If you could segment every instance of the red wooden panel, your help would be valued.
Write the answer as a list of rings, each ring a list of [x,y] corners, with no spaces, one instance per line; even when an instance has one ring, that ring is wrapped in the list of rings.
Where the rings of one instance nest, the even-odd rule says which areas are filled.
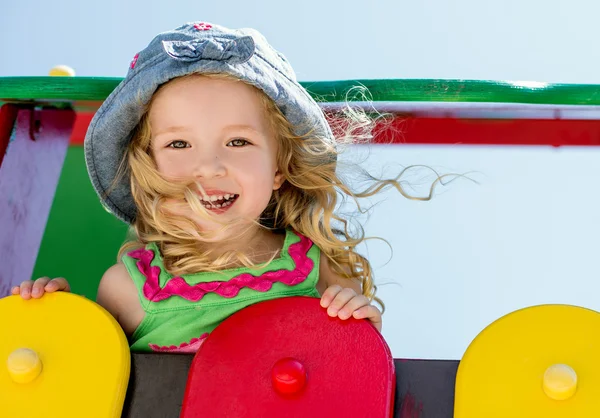
[[[565,120],[555,119],[541,120],[519,119],[466,119],[444,118],[424,118],[402,117],[398,116],[387,127],[381,127],[375,142],[383,143],[453,144],[474,145],[522,145],[581,146],[600,146],[600,120]]]
[[[427,144],[504,145],[600,146],[600,120],[524,119],[471,119],[408,117],[404,115],[396,115],[392,122],[385,125],[378,125],[375,143],[410,144]],[[87,128],[94,114],[79,112],[77,117],[71,141],[74,144],[82,144],[84,139]]]
[[[76,145],[83,145],[84,139],[89,125],[95,113],[87,112],[77,112],[76,119],[73,128],[70,143]]]
[[[0,107],[0,167],[2,163],[7,148],[16,119],[18,111],[18,106],[11,104],[6,104],[1,106]]]
[[[282,417],[354,417],[387,418],[392,417],[395,380],[393,361],[388,347],[383,338],[367,321],[351,319],[344,321],[329,317],[316,298],[295,297],[274,300],[253,305],[231,316],[213,331],[197,353],[190,369],[181,418],[217,417],[257,418]],[[279,379],[273,379],[274,366],[279,373]]]
[[[0,251],[2,263],[0,270],[0,297],[8,295],[10,287],[30,278],[32,273],[39,248],[68,146],[75,113],[70,110],[48,110],[36,111],[29,109],[22,109],[18,112],[14,139],[8,148],[0,170]]]

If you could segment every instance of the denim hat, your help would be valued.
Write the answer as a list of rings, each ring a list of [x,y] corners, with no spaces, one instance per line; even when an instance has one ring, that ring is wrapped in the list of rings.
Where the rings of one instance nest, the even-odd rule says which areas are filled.
[[[114,184],[121,161],[125,154],[133,132],[152,96],[159,86],[171,79],[193,73],[225,73],[254,85],[271,98],[294,128],[295,134],[302,136],[310,132],[329,141],[333,141],[333,135],[321,109],[308,93],[296,80],[295,73],[283,55],[271,47],[262,34],[252,29],[234,30],[203,22],[186,24],[172,31],[162,33],[155,37],[145,49],[135,55],[125,78],[106,99],[96,113],[89,126],[84,143],[86,163],[92,183],[104,206],[118,218],[131,224],[136,216],[136,207],[130,190],[130,180],[128,174]]]

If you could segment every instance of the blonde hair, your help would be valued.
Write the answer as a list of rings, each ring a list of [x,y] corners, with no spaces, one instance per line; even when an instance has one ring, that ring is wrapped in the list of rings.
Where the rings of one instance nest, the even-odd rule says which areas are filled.
[[[337,147],[328,139],[308,134],[301,137],[295,134],[292,126],[272,100],[260,90],[255,88],[273,132],[278,140],[277,165],[285,180],[282,186],[273,192],[270,202],[257,223],[264,228],[276,230],[291,228],[312,240],[329,260],[333,271],[342,277],[361,281],[363,295],[385,307],[376,294],[372,268],[368,260],[357,252],[356,248],[367,239],[361,226],[350,228],[350,219],[334,212],[340,199],[351,198],[360,210],[358,199],[375,195],[387,187],[394,187],[406,197],[410,197],[403,189],[398,177],[383,180],[372,177],[362,170],[370,184],[364,191],[354,191],[336,174]],[[151,151],[151,135],[148,114],[153,102],[151,100],[135,131],[126,156],[130,173],[131,191],[137,207],[137,215],[133,227],[137,236],[121,247],[118,258],[131,249],[155,241],[161,250],[165,267],[171,274],[178,275],[201,271],[216,271],[234,261],[253,268],[252,260],[238,252],[227,253],[214,260],[209,259],[210,251],[198,251],[198,239],[210,240],[210,234],[198,233],[192,220],[170,213],[166,208],[168,199],[173,198],[188,202],[194,212],[204,217],[209,216],[189,184],[169,182],[158,173]],[[371,139],[376,119],[358,109],[348,106],[330,120],[337,140],[342,143],[365,142]],[[196,76],[238,80],[225,74],[192,74],[181,78]],[[428,200],[431,196],[418,200]]]

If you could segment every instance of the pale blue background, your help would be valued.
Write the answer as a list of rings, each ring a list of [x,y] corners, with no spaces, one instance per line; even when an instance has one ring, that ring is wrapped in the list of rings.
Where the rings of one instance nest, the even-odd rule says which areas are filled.
[[[124,76],[133,55],[157,33],[191,20],[210,21],[233,27],[249,26],[259,29],[289,58],[302,81],[368,78],[447,78],[544,81],[549,82],[600,83],[599,3],[591,0],[575,0],[568,2],[532,0],[493,2],[479,0],[381,1],[210,1],[43,1],[3,1],[0,13],[0,76],[45,75],[54,64],[69,64],[82,76]],[[443,189],[431,203],[410,202],[391,192],[383,195],[367,222],[367,233],[387,238],[394,250],[393,257],[384,243],[372,242],[368,249],[380,283],[393,282],[380,288],[388,309],[384,319],[384,332],[395,357],[438,358],[460,358],[468,344],[486,324],[511,311],[529,305],[552,302],[572,303],[600,310],[598,275],[598,238],[600,234],[598,187],[599,150],[586,148],[506,147],[472,147],[379,146],[351,151],[346,158],[368,157],[367,166],[391,176],[403,165],[426,164],[446,172],[478,172],[472,175],[480,185],[462,179]],[[426,170],[411,177],[418,184]]]

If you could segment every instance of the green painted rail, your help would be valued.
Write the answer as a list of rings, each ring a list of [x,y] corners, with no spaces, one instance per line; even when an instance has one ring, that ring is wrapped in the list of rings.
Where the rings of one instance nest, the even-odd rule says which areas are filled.
[[[600,105],[600,85],[552,84],[529,82],[417,79],[384,79],[372,80],[359,80],[301,82],[318,101],[333,102],[362,100],[360,96],[348,95],[354,86],[363,86],[368,89],[372,100],[376,102],[473,102],[572,105]],[[15,101],[83,101],[102,102],[122,79],[118,78],[88,77],[0,77],[0,102]]]

